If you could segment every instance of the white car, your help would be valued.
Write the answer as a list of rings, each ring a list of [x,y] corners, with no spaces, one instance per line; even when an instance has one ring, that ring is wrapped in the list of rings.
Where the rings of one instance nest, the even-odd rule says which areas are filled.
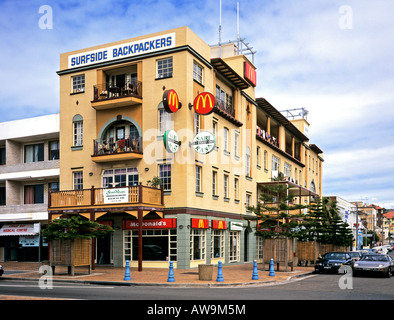
[[[383,246],[377,246],[371,249],[373,250],[373,251],[377,253],[384,254],[388,254],[388,250],[387,247]]]
[[[388,252],[391,252],[392,250],[392,245],[384,245],[383,247],[387,248]]]

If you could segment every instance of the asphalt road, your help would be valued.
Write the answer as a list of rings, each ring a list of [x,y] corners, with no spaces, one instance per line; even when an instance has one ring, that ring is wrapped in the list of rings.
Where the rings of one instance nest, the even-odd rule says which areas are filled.
[[[15,281],[0,279],[0,295],[22,296],[33,297],[65,299],[110,300],[150,300],[155,301],[174,300],[193,300],[217,301],[226,300],[234,301],[251,300],[302,300],[306,301],[313,300],[394,300],[394,277],[389,278],[375,277],[359,277],[353,278],[348,276],[333,274],[317,274],[286,283],[279,284],[242,287],[197,288],[146,286],[129,287],[105,285],[92,285],[72,283],[64,283],[52,282],[53,289],[41,289],[36,281]]]

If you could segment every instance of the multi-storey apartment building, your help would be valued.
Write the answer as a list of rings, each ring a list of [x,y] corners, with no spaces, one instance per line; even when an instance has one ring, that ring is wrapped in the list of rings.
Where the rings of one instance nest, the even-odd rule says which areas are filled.
[[[0,123],[0,261],[38,261],[39,239],[38,233],[41,225],[48,223],[48,189],[57,190],[59,183],[59,114],[44,116]],[[47,257],[48,249],[41,250],[43,260]]]
[[[311,196],[322,196],[322,150],[310,143],[306,131],[310,124],[304,119],[293,122],[286,118],[264,99],[255,97],[256,67],[246,56],[238,53],[234,44],[220,48],[211,48],[186,26],[153,34],[61,54],[59,75],[60,79],[60,190],[51,192],[49,204],[50,219],[66,215],[77,214],[112,226],[115,232],[106,238],[95,241],[93,250],[96,262],[123,266],[127,259],[139,267],[160,266],[167,267],[170,259],[177,268],[190,268],[202,263],[236,263],[255,260],[258,245],[254,232],[257,221],[247,207],[257,202],[261,184],[269,183],[272,177],[281,177],[302,202],[308,202]],[[160,188],[154,184],[160,178]]]

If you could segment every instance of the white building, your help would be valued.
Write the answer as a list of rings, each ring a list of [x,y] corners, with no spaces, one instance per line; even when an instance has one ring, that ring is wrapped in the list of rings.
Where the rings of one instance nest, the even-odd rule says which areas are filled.
[[[0,261],[38,261],[38,242],[37,227],[48,222],[48,189],[58,189],[59,181],[59,114],[49,115],[0,123]],[[47,258],[47,250],[41,250],[42,258]]]

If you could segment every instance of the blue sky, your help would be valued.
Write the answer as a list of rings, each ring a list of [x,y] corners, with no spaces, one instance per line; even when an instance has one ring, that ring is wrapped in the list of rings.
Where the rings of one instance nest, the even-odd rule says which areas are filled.
[[[394,21],[392,17],[394,2],[387,0],[269,0],[238,0],[240,7],[240,34],[258,52],[255,56],[258,78],[257,97],[264,97],[279,110],[303,107],[309,110],[310,140],[324,151],[324,171],[323,195],[336,195],[350,201],[361,200],[388,208],[394,208],[394,48]],[[0,3],[0,71],[0,122],[58,112],[59,80],[56,72],[59,68],[59,54],[65,52],[187,25],[208,44],[218,43],[219,1],[176,1],[166,0],[136,1],[78,0],[64,1],[2,1]],[[222,0],[222,41],[235,40],[237,31],[236,16],[237,0]],[[44,30],[39,27],[39,7],[49,5],[53,11],[53,28]]]

